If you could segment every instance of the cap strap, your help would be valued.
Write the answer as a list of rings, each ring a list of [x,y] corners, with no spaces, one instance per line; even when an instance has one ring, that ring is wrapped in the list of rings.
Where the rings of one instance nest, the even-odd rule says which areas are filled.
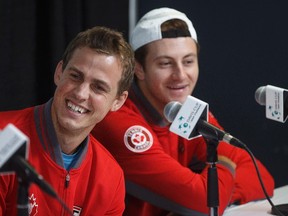
[[[191,35],[189,31],[190,30],[171,29],[173,30],[164,31],[160,32],[162,33],[162,38],[169,38],[184,37],[191,37]]]

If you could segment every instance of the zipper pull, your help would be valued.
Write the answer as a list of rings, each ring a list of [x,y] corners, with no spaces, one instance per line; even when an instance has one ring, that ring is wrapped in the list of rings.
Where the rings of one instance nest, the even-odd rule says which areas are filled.
[[[69,172],[68,172],[65,178],[65,187],[66,189],[69,185],[70,180],[70,176]]]

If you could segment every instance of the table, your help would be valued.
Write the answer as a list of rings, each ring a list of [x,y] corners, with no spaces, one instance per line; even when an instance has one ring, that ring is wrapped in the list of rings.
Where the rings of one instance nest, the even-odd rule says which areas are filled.
[[[247,203],[242,205],[232,206],[227,208],[224,213],[223,216],[263,216],[267,215],[268,216],[272,216],[271,211],[271,207],[270,203],[266,200],[263,200],[259,201],[255,201]],[[283,204],[288,204],[288,185],[274,189],[274,194],[271,200],[274,204],[274,205]]]

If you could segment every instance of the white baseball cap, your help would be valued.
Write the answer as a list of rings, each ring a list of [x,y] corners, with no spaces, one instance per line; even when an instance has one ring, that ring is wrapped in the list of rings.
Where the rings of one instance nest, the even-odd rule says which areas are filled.
[[[161,29],[161,24],[168,20],[174,19],[178,19],[182,20],[187,24],[189,31],[187,36],[192,37],[197,42],[197,35],[192,23],[185,14],[181,12],[170,8],[164,7],[162,8],[154,9],[145,14],[138,22],[132,32],[130,39],[130,43],[134,51],[143,46],[151,42],[165,38],[162,34]],[[179,36],[185,36],[183,35],[178,35]],[[176,35],[173,37],[178,37]],[[171,38],[172,36],[168,36]]]

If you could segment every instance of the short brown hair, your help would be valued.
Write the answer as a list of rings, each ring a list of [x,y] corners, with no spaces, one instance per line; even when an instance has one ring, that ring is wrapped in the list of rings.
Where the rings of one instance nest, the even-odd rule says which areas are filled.
[[[133,79],[134,69],[135,64],[134,55],[133,51],[131,47],[125,40],[121,32],[105,27],[97,26],[82,32],[78,33],[76,37],[70,42],[65,51],[62,59],[63,61],[62,69],[65,69],[73,54],[76,49],[83,47],[88,47],[100,53],[115,56],[119,59],[123,70],[122,73],[121,78],[118,84],[118,90],[117,92],[118,96],[129,89]]]

